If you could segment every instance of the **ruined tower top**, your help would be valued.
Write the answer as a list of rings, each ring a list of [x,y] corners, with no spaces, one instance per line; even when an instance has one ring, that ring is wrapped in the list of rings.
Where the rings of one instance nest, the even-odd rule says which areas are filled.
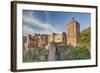
[[[75,21],[75,17],[72,17],[72,20]]]

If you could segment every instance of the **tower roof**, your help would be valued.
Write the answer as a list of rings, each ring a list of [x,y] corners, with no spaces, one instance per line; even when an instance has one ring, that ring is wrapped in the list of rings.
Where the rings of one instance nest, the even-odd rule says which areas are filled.
[[[72,19],[68,24],[72,23],[73,22],[74,22],[79,25],[80,25],[75,19],[75,17],[72,17]]]
[[[75,17],[72,17],[72,21],[75,21]]]

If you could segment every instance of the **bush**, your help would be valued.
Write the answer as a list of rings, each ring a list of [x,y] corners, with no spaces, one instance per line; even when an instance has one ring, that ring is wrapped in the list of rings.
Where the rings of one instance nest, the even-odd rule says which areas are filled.
[[[90,58],[90,54],[88,50],[86,49],[82,49],[84,48],[76,49],[75,48],[71,49],[71,50],[68,57],[70,61],[71,60],[76,60],[85,59],[89,59]]]

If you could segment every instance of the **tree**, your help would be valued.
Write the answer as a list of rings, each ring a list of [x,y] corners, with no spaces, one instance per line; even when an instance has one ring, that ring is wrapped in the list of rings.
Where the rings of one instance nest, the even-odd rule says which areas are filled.
[[[85,59],[89,59],[90,58],[90,54],[88,50],[83,48],[78,49],[75,48],[71,49],[71,50],[68,57],[70,60],[74,60]]]
[[[80,48],[84,48],[90,50],[91,46],[91,28],[89,27],[85,29],[80,33],[80,40],[79,44]]]

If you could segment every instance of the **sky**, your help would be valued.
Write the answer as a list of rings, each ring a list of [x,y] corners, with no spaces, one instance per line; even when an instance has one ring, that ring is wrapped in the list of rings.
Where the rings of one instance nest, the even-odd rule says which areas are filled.
[[[89,13],[84,13],[80,12],[82,13],[76,12],[64,12],[56,11],[58,12],[54,11],[44,11],[28,10],[23,10],[22,15],[22,19],[23,31],[23,35],[27,35],[29,34],[34,35],[35,33],[46,34],[50,34],[55,32],[56,33],[62,34],[60,33],[65,32],[67,32],[67,24],[72,20],[73,16],[77,22],[80,23],[80,31],[84,30],[86,28],[91,26],[91,14]]]

